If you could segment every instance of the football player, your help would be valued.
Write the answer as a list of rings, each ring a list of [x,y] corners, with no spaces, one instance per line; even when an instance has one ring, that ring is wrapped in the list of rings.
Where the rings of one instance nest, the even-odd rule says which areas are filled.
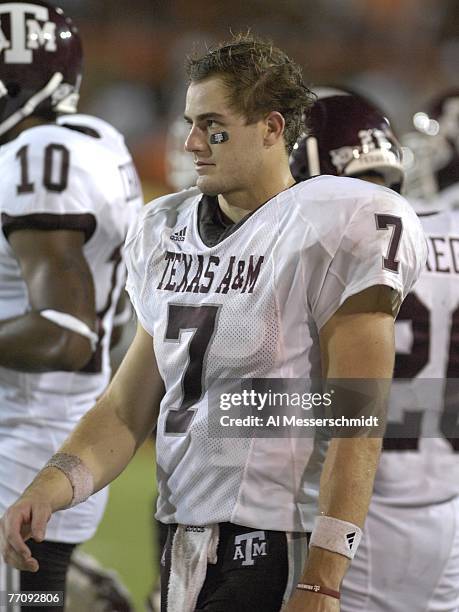
[[[222,411],[240,403],[240,388],[265,390],[265,402],[276,380],[320,378],[366,378],[372,395],[363,397],[350,393],[352,407],[359,411],[370,399],[380,415],[384,399],[374,391],[392,374],[394,316],[425,262],[425,242],[417,217],[403,198],[388,189],[353,179],[323,176],[297,185],[289,169],[289,153],[299,134],[303,109],[311,104],[311,93],[303,84],[300,68],[271,43],[243,34],[189,59],[185,117],[190,130],[184,147],[193,156],[198,176],[197,187],[158,199],[143,209],[127,239],[128,289],[139,319],[139,330],[111,385],[31,485],[0,521],[4,553],[10,565],[33,570],[37,562],[24,540],[30,534],[40,539],[53,512],[77,504],[112,480],[123,469],[157,420],[158,519],[169,525],[163,568],[162,608],[169,612],[210,611],[327,612],[339,611],[340,583],[359,540],[371,492],[381,443],[376,437],[344,438],[320,427],[307,436],[265,428],[260,437],[236,421],[230,432],[223,423]],[[310,551],[305,562],[310,531]]]
[[[442,106],[437,104],[423,122],[425,129],[433,130],[437,135],[420,134],[410,137],[411,146],[415,143],[416,173],[411,171],[409,184],[424,204],[420,217],[427,238],[429,253],[426,267],[414,289],[401,306],[395,327],[397,352],[394,373],[397,383],[393,387],[387,432],[362,541],[343,584],[342,612],[457,612],[459,604],[459,475],[457,417],[458,403],[450,379],[459,377],[459,279],[458,274],[459,212],[447,212],[445,205],[432,199],[432,185],[436,183],[453,195],[459,170],[458,152],[453,138],[448,144],[440,134],[447,130],[452,134],[449,112],[455,105],[445,97]],[[346,91],[321,90],[308,122],[312,141],[302,139],[293,155],[292,172],[300,180],[318,173],[353,176],[380,183],[398,191],[403,178],[401,149],[386,117],[372,103]],[[426,151],[437,152],[438,159],[447,159],[443,153],[449,148],[449,172],[443,173],[432,157],[429,165]],[[456,112],[456,137],[459,132],[458,116]]]
[[[27,486],[104,389],[110,378],[109,349],[116,306],[125,280],[123,245],[128,227],[142,203],[137,175],[122,136],[111,126],[97,118],[76,114],[82,67],[82,50],[78,31],[64,12],[44,2],[31,0],[26,2],[0,2],[0,173],[2,178],[0,194],[1,231],[0,238],[0,510],[2,514]],[[49,524],[46,537],[29,541],[36,562],[32,572],[18,572],[0,561],[0,591],[64,591],[65,572],[74,546],[92,537],[106,507],[106,489],[79,506],[55,515]]]

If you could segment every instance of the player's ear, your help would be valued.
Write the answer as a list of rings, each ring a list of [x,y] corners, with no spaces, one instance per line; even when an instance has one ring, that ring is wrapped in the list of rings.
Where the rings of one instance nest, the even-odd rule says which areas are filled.
[[[277,143],[284,133],[285,125],[285,120],[282,114],[277,111],[272,111],[265,117],[264,145],[268,147],[272,146]]]

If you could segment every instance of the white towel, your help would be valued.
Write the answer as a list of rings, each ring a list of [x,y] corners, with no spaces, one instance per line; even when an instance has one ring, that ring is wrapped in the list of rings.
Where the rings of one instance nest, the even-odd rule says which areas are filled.
[[[217,551],[219,535],[219,528],[218,524],[202,527],[178,525],[173,539],[171,553],[171,569],[168,587],[167,600],[167,612],[194,612],[201,589],[205,580],[208,563],[215,564],[217,560]]]

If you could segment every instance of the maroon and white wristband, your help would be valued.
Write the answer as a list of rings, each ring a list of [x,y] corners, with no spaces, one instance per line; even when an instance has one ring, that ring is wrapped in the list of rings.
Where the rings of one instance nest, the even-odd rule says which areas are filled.
[[[315,584],[299,583],[296,588],[302,590],[324,595],[340,600],[340,592],[329,588],[322,585]]]

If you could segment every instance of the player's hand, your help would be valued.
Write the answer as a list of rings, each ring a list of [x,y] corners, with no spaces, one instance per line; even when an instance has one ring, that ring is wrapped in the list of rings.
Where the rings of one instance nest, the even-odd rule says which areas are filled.
[[[30,549],[25,543],[30,537],[39,542],[45,539],[46,526],[52,514],[51,505],[47,502],[28,497],[22,497],[16,503],[9,507],[0,521],[0,553],[6,563],[20,570],[35,572],[39,569],[38,561],[32,557]]]
[[[308,592],[303,590],[296,589],[293,595],[290,599],[284,612],[340,612],[340,605],[339,600],[329,596],[315,593]]]

